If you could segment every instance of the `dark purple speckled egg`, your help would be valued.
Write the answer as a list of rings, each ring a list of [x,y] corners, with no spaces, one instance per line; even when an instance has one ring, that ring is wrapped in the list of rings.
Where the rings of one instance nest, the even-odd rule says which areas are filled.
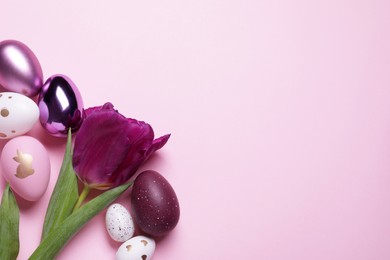
[[[180,218],[180,210],[177,197],[172,187],[164,177],[155,171],[144,171],[136,178],[131,195],[131,204],[133,217],[139,228],[146,234],[157,237],[165,235],[175,228]]]
[[[70,127],[73,133],[77,131],[81,125],[84,118],[83,103],[80,93],[76,86],[68,76],[58,74],[51,77],[46,81],[43,87],[38,100],[38,104],[40,112],[40,121],[44,129],[51,135],[59,137],[66,137]]]

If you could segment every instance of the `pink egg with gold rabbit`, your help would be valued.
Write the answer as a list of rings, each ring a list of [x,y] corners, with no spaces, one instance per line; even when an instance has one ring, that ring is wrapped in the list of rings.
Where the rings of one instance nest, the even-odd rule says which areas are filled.
[[[50,179],[50,162],[47,150],[45,148],[39,141],[32,137],[28,136],[21,136],[12,139],[6,143],[1,154],[0,162],[2,174],[7,182],[9,183],[13,191],[26,200],[31,201],[35,201],[42,197],[46,190]]]

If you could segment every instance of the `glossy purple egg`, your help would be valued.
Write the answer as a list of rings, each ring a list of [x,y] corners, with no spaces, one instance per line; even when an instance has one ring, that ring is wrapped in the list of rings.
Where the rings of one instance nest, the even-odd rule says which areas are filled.
[[[38,100],[38,104],[40,112],[40,121],[42,125],[47,131],[51,135],[59,137],[66,137],[70,127],[73,134],[77,131],[81,125],[84,118],[83,103],[79,90],[69,77],[60,74],[51,76],[46,82],[43,87]]]
[[[43,74],[41,66],[38,60],[32,51],[24,44],[15,40],[6,40],[0,42],[0,85],[5,89],[12,92],[17,92],[30,97],[35,96],[41,90],[43,83]]]
[[[155,171],[143,171],[136,179],[134,183],[131,195],[131,206],[134,219],[140,229],[145,233],[152,236],[164,236],[175,228],[180,218],[180,211],[178,199],[172,187],[164,177]]]

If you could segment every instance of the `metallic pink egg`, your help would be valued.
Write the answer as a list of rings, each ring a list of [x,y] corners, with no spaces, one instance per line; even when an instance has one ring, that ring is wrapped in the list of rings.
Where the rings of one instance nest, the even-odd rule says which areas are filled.
[[[77,131],[81,125],[84,119],[83,101],[79,91],[75,84],[74,84],[70,78],[64,75],[57,74],[52,76],[46,81],[38,98],[38,105],[40,112],[40,121],[42,125],[47,131],[51,135],[59,137],[66,137],[70,127],[73,134]]]
[[[15,40],[6,40],[1,42],[0,43],[0,86],[9,91],[13,92],[17,92],[30,97],[35,96],[41,90],[43,83],[43,73],[39,61],[31,50],[24,44]]]

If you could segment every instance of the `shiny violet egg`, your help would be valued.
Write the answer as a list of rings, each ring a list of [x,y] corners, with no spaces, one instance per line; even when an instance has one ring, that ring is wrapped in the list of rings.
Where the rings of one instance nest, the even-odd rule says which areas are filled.
[[[148,170],[143,172],[135,179],[131,195],[131,199],[132,215],[139,228],[145,233],[155,237],[166,235],[176,227],[180,217],[180,211],[178,199],[172,187],[164,177],[157,172]]]
[[[71,128],[73,134],[77,131],[81,125],[84,118],[83,103],[79,90],[68,76],[57,74],[49,78],[45,83],[40,94],[38,101],[38,105],[40,112],[40,122],[49,134],[59,137],[66,137],[69,129]]]
[[[9,91],[13,92],[17,92],[30,97],[37,95],[41,89],[43,84],[43,74],[41,66],[38,60],[32,51],[24,44],[15,40],[6,40],[0,42],[0,86]]]

